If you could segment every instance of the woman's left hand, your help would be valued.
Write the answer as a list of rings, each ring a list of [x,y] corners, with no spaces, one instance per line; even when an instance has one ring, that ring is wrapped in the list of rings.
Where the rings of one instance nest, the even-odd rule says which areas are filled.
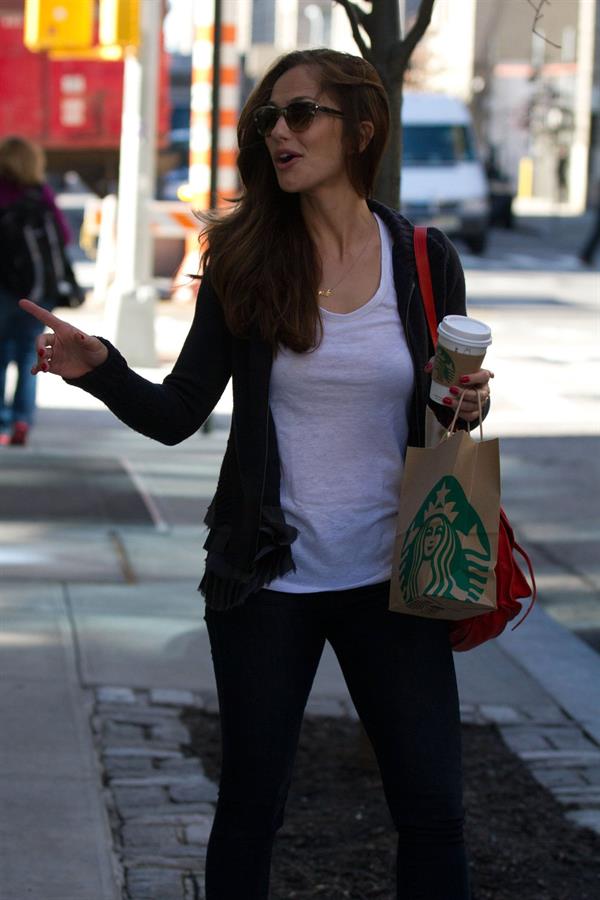
[[[443,401],[443,405],[454,411],[462,394],[464,395],[460,407],[459,418],[469,422],[476,421],[479,417],[479,406],[477,396],[478,392],[482,409],[490,397],[490,380],[495,376],[491,370],[482,369],[474,373],[460,377],[460,385],[448,387],[448,394]],[[431,372],[433,365],[433,357],[425,366],[425,371]]]

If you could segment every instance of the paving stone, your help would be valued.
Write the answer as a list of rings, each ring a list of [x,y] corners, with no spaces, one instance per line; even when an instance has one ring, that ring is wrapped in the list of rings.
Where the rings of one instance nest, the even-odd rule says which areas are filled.
[[[524,718],[523,714],[513,707],[501,705],[482,704],[479,708],[481,714],[486,721],[501,725],[517,724],[523,722]]]
[[[188,690],[167,689],[154,689],[150,691],[150,699],[153,704],[181,707],[197,707],[202,705],[202,700],[199,696]]]
[[[129,824],[140,824],[164,821],[165,823],[178,824],[185,824],[194,820],[194,817],[214,814],[214,803],[210,802],[175,804],[164,800],[163,802],[149,808],[129,811],[126,819]]]
[[[588,784],[600,787],[600,765],[590,767],[586,766],[582,771],[582,774]]]
[[[130,706],[124,706],[118,707],[110,705],[110,707],[100,708],[97,709],[97,714],[101,719],[124,723],[143,724],[150,726],[161,723],[165,721],[179,721],[179,711],[172,707]]]
[[[181,872],[169,869],[153,867],[154,868],[129,868],[126,877],[126,887],[131,900],[181,900],[185,900],[185,889]]]
[[[579,728],[555,728],[549,727],[543,729],[544,735],[549,742],[558,749],[563,750],[575,750],[590,751],[598,748],[587,738]]]
[[[172,800],[176,803],[205,802],[216,802],[217,798],[217,788],[214,783],[205,778],[201,782],[197,781],[194,783],[184,784],[176,784],[170,787],[169,794]]]
[[[575,787],[567,786],[556,786],[553,792],[556,796],[560,796],[575,795],[580,796],[585,799],[583,805],[592,805],[599,801],[600,801],[600,789],[586,784],[583,784]]]
[[[112,739],[144,739],[143,726],[126,723],[118,723],[108,720],[100,720],[99,724],[98,733],[101,733],[104,737]]]
[[[574,751],[561,751],[556,750],[548,752],[535,750],[532,754],[522,753],[521,758],[528,763],[533,764],[536,769],[545,768],[577,768],[582,770],[585,768],[593,769],[596,765],[600,766],[600,755],[596,753],[590,753]]]
[[[571,810],[566,813],[566,817],[579,826],[591,829],[600,835],[600,809],[582,809],[578,810]]]
[[[213,821],[213,817],[206,816],[203,820],[187,825],[184,830],[186,844],[199,844],[206,845],[208,842]]]
[[[542,769],[534,769],[533,773],[536,779],[547,788],[552,789],[558,786],[569,786],[581,790],[586,784],[585,780],[578,769],[556,769],[544,768]]]
[[[127,869],[139,868],[143,869],[152,868],[168,870],[176,870],[202,874],[204,870],[205,859],[206,855],[205,848],[196,846],[187,848],[187,856],[165,856],[154,854],[139,854],[130,858],[124,856],[124,864]],[[162,896],[158,895],[151,900],[163,900]]]
[[[138,823],[125,823],[121,830],[121,839],[128,851],[135,847],[150,848],[159,848],[164,852],[170,852],[171,848],[180,845],[176,826],[163,823],[157,824],[143,824]]]
[[[202,694],[203,703],[203,707],[205,712],[210,715],[219,715],[219,707],[218,698],[216,693],[208,693],[206,692]]]
[[[136,702],[136,697],[135,693],[132,689],[125,687],[101,687],[96,690],[96,698],[99,703],[124,704],[132,704]]]
[[[338,698],[318,697],[310,698],[306,707],[306,713],[313,716],[334,717],[338,718],[347,715],[344,706]]]
[[[134,815],[143,809],[152,809],[156,806],[162,805],[165,801],[166,797],[164,790],[159,787],[152,787],[134,788],[130,787],[116,788],[111,786],[113,795],[118,809],[122,816],[126,819],[130,816]]]
[[[598,755],[597,751],[587,751],[567,750],[547,749],[545,750],[524,750],[519,754],[523,760],[529,762],[548,761],[555,765],[560,761],[561,765],[570,766],[578,765],[583,766],[587,763],[598,761]]]
[[[104,760],[104,769],[110,778],[114,779],[125,776],[137,774],[141,776],[151,774],[154,770],[151,758],[145,758],[126,756],[128,757],[110,757]]]
[[[175,743],[179,745],[188,744],[190,739],[188,730],[179,720],[166,720],[158,723],[152,726],[152,739],[160,741],[166,741]]]
[[[540,751],[550,751],[550,746],[542,733],[539,729],[534,729],[528,726],[524,727],[504,727],[500,726],[500,732],[506,744],[520,756],[525,752]]]
[[[160,760],[157,767],[160,772],[185,772],[204,773],[201,761],[196,757],[185,757],[182,755],[178,758]]]
[[[183,759],[183,755],[180,750],[167,750],[156,747],[148,747],[145,741],[144,745],[132,746],[123,745],[121,746],[107,746],[102,749],[102,753],[103,757],[125,757],[152,758],[160,760],[172,760]]]
[[[149,813],[140,815],[128,820],[129,824],[150,825],[157,825],[166,824],[176,826],[201,825],[209,819],[212,821],[214,814],[214,806],[207,803],[205,804],[198,804],[193,807],[197,811],[191,812],[187,806],[183,808],[172,804],[163,808],[163,813]]]
[[[530,721],[541,725],[545,724],[552,725],[568,724],[571,722],[558,706],[551,704],[543,705],[538,703],[534,704],[520,703],[518,708]]]
[[[152,787],[156,786],[165,787],[177,786],[202,787],[206,785],[214,785],[200,771],[195,773],[163,774],[154,774],[137,778],[118,778],[112,780],[111,785],[117,788],[133,788]]]
[[[203,883],[204,879],[199,879],[191,875],[184,876],[184,894],[185,900],[205,900],[204,884]]]

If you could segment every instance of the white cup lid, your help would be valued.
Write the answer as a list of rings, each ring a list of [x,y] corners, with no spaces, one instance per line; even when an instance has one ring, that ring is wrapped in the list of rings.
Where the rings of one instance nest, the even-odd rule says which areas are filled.
[[[444,317],[438,328],[438,336],[460,343],[464,343],[470,347],[479,347],[484,350],[492,343],[491,330],[489,326],[481,321],[470,317],[457,315],[449,315]]]

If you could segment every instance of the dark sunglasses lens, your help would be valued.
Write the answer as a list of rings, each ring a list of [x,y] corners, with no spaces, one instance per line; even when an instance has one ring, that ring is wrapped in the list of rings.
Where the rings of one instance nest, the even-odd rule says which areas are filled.
[[[315,104],[308,102],[292,102],[287,108],[286,120],[290,129],[294,131],[299,131],[306,130],[310,125],[316,113]]]
[[[268,135],[274,128],[277,120],[279,111],[275,108],[267,107],[261,107],[254,113],[254,118],[257,129],[260,135]]]

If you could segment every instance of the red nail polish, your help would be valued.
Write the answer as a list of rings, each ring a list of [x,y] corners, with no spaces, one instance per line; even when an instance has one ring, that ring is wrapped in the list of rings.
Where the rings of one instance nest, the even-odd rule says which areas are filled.
[[[39,357],[43,357],[45,354],[45,352],[43,348],[40,348],[38,351],[38,355]]]
[[[49,366],[47,363],[43,363],[41,367],[44,372],[48,372],[49,370]]]
[[[455,386],[451,386],[449,389],[450,393],[456,396],[460,394],[460,392],[459,388]]]
[[[446,397],[444,398],[443,399],[443,403],[446,405],[452,405],[453,401],[450,397]]]
[[[470,379],[471,378],[467,375],[464,375],[460,377],[460,383],[464,384],[469,383]]]

